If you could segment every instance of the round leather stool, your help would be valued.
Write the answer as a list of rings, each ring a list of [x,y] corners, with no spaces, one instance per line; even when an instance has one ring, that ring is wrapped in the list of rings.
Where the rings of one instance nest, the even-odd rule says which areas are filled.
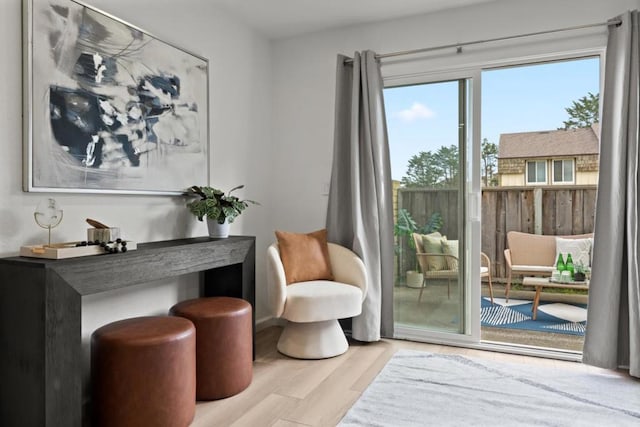
[[[173,306],[170,311],[173,315],[184,317],[192,321],[196,329],[196,399],[201,400],[214,400],[234,395],[248,387],[252,379],[253,350],[252,345],[252,306],[246,301],[238,298],[222,297],[212,297],[194,299],[181,302]]]
[[[182,427],[190,424],[195,414],[195,329],[193,323],[183,318],[163,316],[132,318],[108,324],[93,332],[91,342],[92,398],[94,426],[153,426]]]

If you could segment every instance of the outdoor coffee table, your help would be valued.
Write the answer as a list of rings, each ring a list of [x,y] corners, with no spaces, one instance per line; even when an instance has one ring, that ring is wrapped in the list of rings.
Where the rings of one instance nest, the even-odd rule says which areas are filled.
[[[524,277],[522,284],[524,286],[531,286],[535,287],[536,291],[533,303],[532,311],[533,315],[533,320],[536,320],[541,290],[545,287],[562,288],[566,288],[582,290],[589,290],[589,282],[569,283],[563,283],[551,282],[549,278],[541,277]]]

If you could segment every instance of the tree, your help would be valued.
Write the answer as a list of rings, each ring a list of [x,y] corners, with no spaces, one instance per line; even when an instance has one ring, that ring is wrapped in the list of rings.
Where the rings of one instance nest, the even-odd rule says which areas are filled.
[[[434,157],[435,162],[434,166],[439,172],[439,177],[438,186],[443,187],[453,187],[459,182],[459,163],[458,148],[455,144],[448,147],[442,145],[435,154]]]
[[[569,120],[563,122],[565,130],[572,129],[589,127],[593,124],[599,122],[599,94],[593,94],[589,92],[588,95],[583,97],[576,101],[573,101],[571,107],[565,108],[565,110],[569,115]]]
[[[432,151],[420,151],[417,155],[413,155],[409,160],[406,175],[401,180],[402,184],[408,187],[430,187],[435,185],[437,181],[437,174],[435,170],[432,166],[434,163],[434,157]]]
[[[484,138],[481,145],[481,158],[483,170],[482,171],[482,178],[484,186],[493,186],[497,185],[497,181],[494,176],[497,170],[497,160],[498,148],[496,144],[489,142],[487,138]]]
[[[444,146],[440,147],[436,153],[429,151],[422,151],[410,158],[405,176],[401,180],[402,184],[408,187],[448,187],[453,186],[458,182],[459,168],[458,149],[456,145],[452,145],[448,147]]]

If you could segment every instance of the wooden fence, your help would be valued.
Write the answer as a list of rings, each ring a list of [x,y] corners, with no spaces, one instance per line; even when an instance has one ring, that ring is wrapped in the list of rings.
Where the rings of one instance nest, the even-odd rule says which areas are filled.
[[[506,235],[509,230],[548,235],[565,235],[591,233],[594,229],[596,186],[548,186],[546,187],[491,187],[482,190],[482,237],[481,250],[491,259],[493,275],[498,278],[505,277],[504,249],[506,248]],[[434,211],[442,214],[443,226],[440,232],[450,239],[458,239],[458,207],[460,202],[458,190],[442,190],[411,188],[399,188],[398,193],[398,207],[407,209],[419,225],[425,224]],[[402,275],[406,269],[413,269],[415,258],[406,241],[398,242],[402,255],[398,262],[398,273]]]

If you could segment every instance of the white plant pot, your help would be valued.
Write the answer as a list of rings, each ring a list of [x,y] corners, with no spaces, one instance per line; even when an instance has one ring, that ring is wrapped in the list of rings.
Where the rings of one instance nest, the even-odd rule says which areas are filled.
[[[227,238],[229,235],[230,224],[225,220],[224,224],[220,224],[215,220],[207,218],[207,224],[208,228],[209,236],[213,238]]]
[[[417,271],[406,271],[406,283],[407,287],[412,288],[421,288],[423,284],[423,274]]]

